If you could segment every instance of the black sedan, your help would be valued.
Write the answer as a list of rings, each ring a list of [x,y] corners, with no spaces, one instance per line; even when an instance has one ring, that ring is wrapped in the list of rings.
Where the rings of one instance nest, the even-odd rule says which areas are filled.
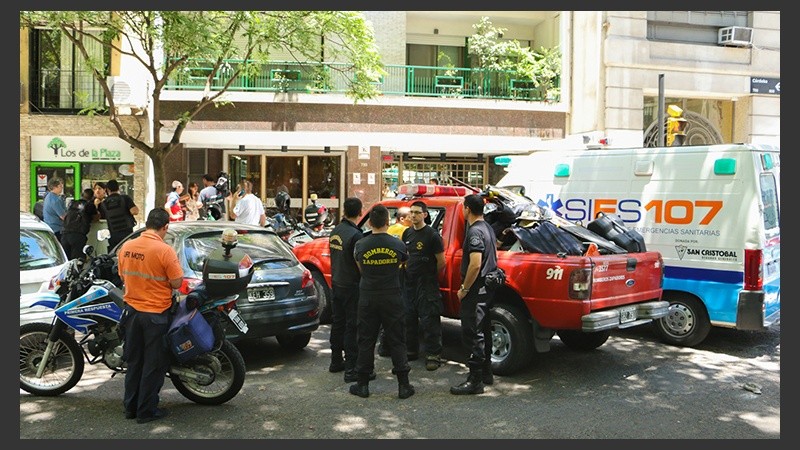
[[[234,325],[226,321],[225,326],[226,337],[231,340],[256,339],[275,336],[282,348],[297,350],[304,348],[309,343],[311,335],[319,326],[320,307],[314,281],[310,272],[302,265],[283,240],[267,228],[224,221],[170,222],[165,239],[176,251],[184,271],[184,282],[180,290],[185,295],[202,282],[203,265],[207,258],[218,259],[223,258],[222,235],[224,230],[233,228],[237,233],[237,245],[230,250],[230,261],[238,262],[247,255],[254,263],[254,272],[249,284],[240,292],[236,307],[250,329],[243,335]],[[116,253],[124,242],[137,237],[143,232],[143,228],[134,232],[111,251]]]

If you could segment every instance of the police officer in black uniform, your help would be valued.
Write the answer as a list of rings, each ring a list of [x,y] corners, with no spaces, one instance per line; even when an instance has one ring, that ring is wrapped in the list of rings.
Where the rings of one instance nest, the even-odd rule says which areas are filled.
[[[449,389],[453,395],[479,394],[484,392],[484,370],[491,372],[489,350],[491,342],[487,342],[490,319],[489,310],[492,300],[492,293],[487,290],[484,283],[486,275],[497,268],[496,240],[494,230],[483,218],[484,200],[479,194],[471,194],[464,197],[463,213],[468,225],[463,243],[463,257],[460,268],[462,284],[457,294],[461,303],[460,312],[462,341],[470,350],[468,361],[469,375],[466,381]]]
[[[411,354],[419,353],[419,332],[421,328],[426,358],[426,370],[432,371],[438,369],[442,363],[441,355],[442,349],[442,332],[440,315],[443,307],[439,287],[438,274],[445,265],[443,240],[440,234],[428,224],[428,211],[426,203],[418,199],[410,205],[411,226],[404,230],[402,237],[409,255],[405,273],[406,323],[406,336],[407,352]]]
[[[329,243],[332,277],[332,322],[330,332],[331,363],[328,370],[333,373],[344,371],[345,382],[356,381],[355,366],[358,352],[357,335],[357,311],[359,291],[358,286],[361,276],[354,258],[354,244],[364,236],[357,223],[362,211],[362,202],[359,198],[351,197],[345,200],[343,206],[344,218],[331,232]]]
[[[374,370],[375,346],[378,337],[379,327],[383,325],[393,364],[392,373],[396,374],[398,381],[398,398],[405,399],[415,394],[414,387],[410,384],[408,375],[410,368],[406,352],[404,322],[405,318],[403,297],[401,293],[400,267],[408,258],[405,245],[402,241],[387,233],[389,217],[389,212],[385,206],[379,204],[370,209],[369,220],[372,231],[356,243],[354,255],[361,273],[358,313],[358,345],[359,351],[356,363],[357,383],[350,386],[349,390],[351,394],[364,398],[369,396],[368,386],[371,374]]]

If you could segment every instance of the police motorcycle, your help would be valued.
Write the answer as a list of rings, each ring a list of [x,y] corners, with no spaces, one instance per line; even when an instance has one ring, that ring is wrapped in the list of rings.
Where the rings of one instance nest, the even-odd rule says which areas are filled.
[[[53,323],[28,323],[20,327],[20,388],[28,393],[41,396],[57,396],[70,390],[78,383],[84,373],[84,361],[90,364],[102,363],[113,371],[111,377],[126,371],[126,364],[123,360],[124,337],[118,328],[123,312],[123,293],[121,280],[117,274],[116,259],[112,254],[95,255],[92,246],[85,246],[85,259],[73,259],[50,281],[54,291],[42,292],[34,305],[54,309]],[[248,331],[247,325],[236,309],[237,293],[252,279],[253,264],[243,268],[235,262],[207,259],[203,269],[203,279],[206,290],[198,288],[175,304],[187,310],[192,324],[203,323],[193,319],[203,318],[211,327],[212,338],[198,339],[207,341],[209,350],[199,354],[186,353],[187,358],[178,358],[177,352],[189,349],[196,350],[190,338],[184,338],[175,345],[165,338],[165,345],[171,346],[172,362],[167,374],[173,385],[184,397],[198,404],[209,405],[223,404],[237,395],[244,383],[246,367],[242,356],[236,347],[226,339],[221,321],[230,320],[243,334]],[[233,237],[223,235],[222,244],[228,257],[235,244],[235,230]]]

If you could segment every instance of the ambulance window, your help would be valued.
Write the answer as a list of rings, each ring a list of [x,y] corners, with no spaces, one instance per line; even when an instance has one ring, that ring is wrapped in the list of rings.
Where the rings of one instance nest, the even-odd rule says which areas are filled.
[[[764,225],[766,230],[770,230],[779,227],[779,206],[777,194],[777,190],[775,177],[770,173],[765,173],[760,176],[761,194],[764,211],[763,214]]]

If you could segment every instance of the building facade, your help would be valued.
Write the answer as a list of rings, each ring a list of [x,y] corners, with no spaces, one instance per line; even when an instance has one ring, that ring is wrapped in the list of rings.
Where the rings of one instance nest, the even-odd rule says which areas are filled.
[[[229,92],[230,105],[205,109],[182,135],[183,150],[171,153],[167,179],[199,182],[202,174],[226,171],[234,182],[247,178],[254,182],[254,192],[271,208],[276,189],[284,185],[290,193],[293,210],[298,216],[313,192],[336,215],[344,197],[359,196],[367,207],[403,183],[436,181],[449,184],[459,181],[479,187],[498,181],[503,169],[494,164],[494,156],[584,144],[575,137],[607,137],[610,146],[637,146],[653,143],[661,74],[667,104],[677,104],[686,112],[693,128],[690,143],[721,141],[779,143],[780,11],[670,12],[648,11],[365,11],[365,18],[371,23],[388,75],[381,80],[382,95],[357,104],[334,89],[310,90],[301,81],[303,68],[290,65],[280,54],[273,56],[277,64],[265,71],[265,85],[254,83]],[[65,105],[59,95],[40,91],[47,74],[34,33],[21,30],[21,126],[20,130],[21,210],[30,210],[36,189],[33,155],[46,155],[31,146],[63,136],[115,137],[117,132],[101,118],[62,113],[81,105]],[[503,29],[503,40],[516,40],[532,48],[559,48],[561,62],[558,96],[546,99],[531,97],[531,89],[512,77],[476,80],[470,66],[467,43],[481,17],[488,17],[494,26]],[[141,152],[133,151],[133,162],[119,162],[131,174],[134,198],[146,210],[160,202],[164,193],[147,192],[150,168]],[[186,80],[175,80],[161,93],[162,118],[174,117],[201,94]],[[111,74],[131,86],[130,93],[140,92],[136,73],[124,59],[110,54]],[[750,30],[750,42],[718,43],[717,31],[732,26]],[[147,123],[135,102],[131,102],[129,121]],[[773,92],[759,90],[759,82],[766,80]],[[78,74],[79,64],[64,65],[60,65]]]

